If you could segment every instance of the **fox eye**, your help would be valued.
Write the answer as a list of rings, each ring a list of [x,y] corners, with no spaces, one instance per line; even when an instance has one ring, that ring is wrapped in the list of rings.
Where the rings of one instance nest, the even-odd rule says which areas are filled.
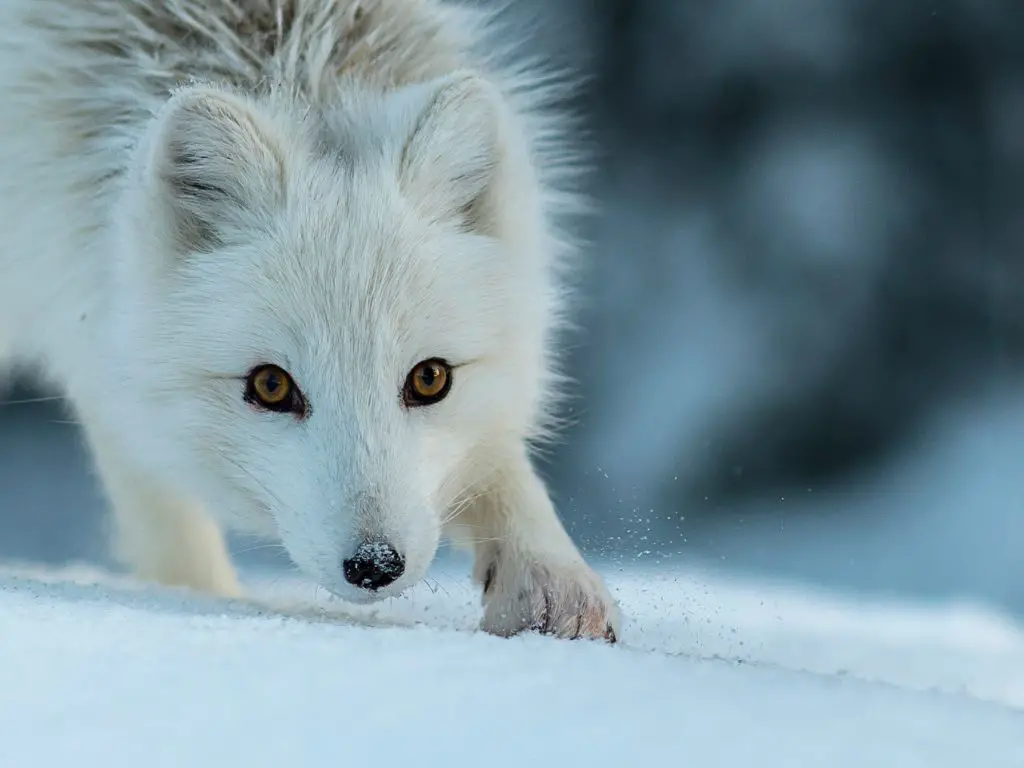
[[[251,370],[246,379],[245,400],[256,406],[269,411],[295,414],[303,417],[307,411],[306,402],[290,374],[278,366],[271,364],[263,364]]]
[[[408,374],[403,389],[403,402],[408,407],[415,407],[431,405],[441,401],[448,395],[452,384],[452,368],[445,360],[437,358],[431,358],[417,364]]]

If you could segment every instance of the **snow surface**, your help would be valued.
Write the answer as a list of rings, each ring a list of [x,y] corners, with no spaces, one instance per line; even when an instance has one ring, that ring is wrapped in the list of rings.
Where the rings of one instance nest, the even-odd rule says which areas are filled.
[[[857,602],[762,581],[747,584],[694,570],[609,570],[609,580],[628,617],[619,646],[528,636],[505,640],[474,632],[478,600],[459,563],[442,561],[428,581],[404,597],[372,608],[335,603],[294,574],[246,573],[253,600],[227,602],[140,585],[84,568],[53,571],[7,568],[0,577],[0,767],[41,768],[52,766],[246,766],[520,766],[534,762],[570,766],[833,766],[1024,767],[1024,629],[997,615],[971,606],[932,608]]]

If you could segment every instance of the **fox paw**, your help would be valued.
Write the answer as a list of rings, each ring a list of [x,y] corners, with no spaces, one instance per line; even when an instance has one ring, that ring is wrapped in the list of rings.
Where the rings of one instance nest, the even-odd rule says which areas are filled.
[[[507,637],[527,630],[569,639],[600,639],[615,644],[620,633],[620,615],[615,603],[602,580],[584,563],[555,567],[538,564],[528,566],[503,560],[499,555],[483,568],[480,578],[483,583],[484,615],[481,627],[486,632]]]

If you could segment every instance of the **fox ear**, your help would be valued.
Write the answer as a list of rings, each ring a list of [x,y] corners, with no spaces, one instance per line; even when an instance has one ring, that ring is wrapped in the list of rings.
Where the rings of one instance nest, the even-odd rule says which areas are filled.
[[[170,234],[180,253],[208,252],[224,246],[253,228],[269,213],[282,191],[282,160],[269,134],[259,123],[258,117],[244,99],[213,87],[196,86],[177,91],[157,117],[143,174],[149,195],[168,225]]]
[[[436,82],[402,149],[399,176],[403,191],[429,216],[437,220],[453,220],[466,229],[483,232],[487,229],[486,198],[497,179],[503,159],[501,100],[491,85],[473,75],[455,74]]]

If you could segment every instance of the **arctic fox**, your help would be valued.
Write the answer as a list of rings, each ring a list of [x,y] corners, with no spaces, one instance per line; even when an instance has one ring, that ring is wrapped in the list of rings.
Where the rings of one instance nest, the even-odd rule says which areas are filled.
[[[423,578],[443,534],[472,548],[484,604],[483,630],[504,636],[532,629],[560,636],[616,639],[620,620],[616,602],[566,534],[532,462],[532,446],[547,433],[559,380],[551,339],[564,313],[563,267],[572,249],[559,231],[568,154],[559,121],[543,108],[545,79],[495,60],[493,26],[476,10],[428,0],[6,0],[0,9],[0,342],[8,358],[34,364],[65,392],[80,420],[111,504],[119,556],[139,577],[230,596],[242,593],[221,533],[228,527],[279,537],[296,565],[343,600],[365,602],[396,595]]]

